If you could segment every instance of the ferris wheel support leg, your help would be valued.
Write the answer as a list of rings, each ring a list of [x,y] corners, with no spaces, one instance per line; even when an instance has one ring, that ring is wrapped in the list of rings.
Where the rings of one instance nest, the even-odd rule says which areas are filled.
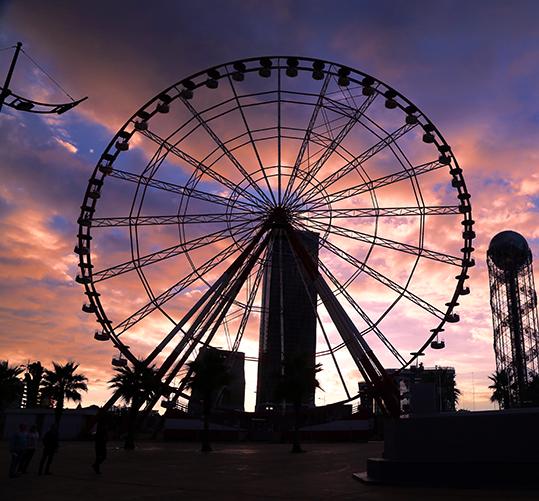
[[[361,335],[319,272],[311,257],[299,239],[295,234],[291,226],[286,226],[287,236],[294,251],[298,256],[304,270],[311,280],[339,333],[346,344],[355,363],[366,382],[371,384],[381,408],[388,416],[398,417],[400,413],[400,401],[397,388],[375,355]]]
[[[210,311],[213,304],[227,285],[227,283],[238,270],[242,264],[255,247],[259,243],[260,239],[267,230],[267,226],[264,225],[245,249],[218,279],[195,305],[172,330],[159,345],[159,352],[156,348],[147,359],[153,360],[157,355],[172,339],[205,302],[206,304],[201,313]],[[158,370],[158,377],[162,378],[183,350],[188,340],[188,332],[177,345]],[[195,331],[194,328],[204,319],[200,312],[189,331]]]
[[[227,285],[229,285],[228,290],[223,293],[217,291],[210,300],[208,304],[213,311],[207,311],[208,307],[203,310],[189,331],[187,336],[181,341],[185,341],[182,348],[178,355],[183,351],[183,354],[172,371],[168,373],[164,383],[164,388],[169,388],[172,381],[177,374],[185,364],[188,358],[205,335],[207,331],[211,328],[210,334],[204,343],[205,346],[209,345],[240,290],[256,263],[262,252],[267,246],[269,235],[267,235],[265,239],[259,244],[257,249],[252,254],[237,277],[232,279]],[[147,415],[162,395],[162,392],[158,392],[153,398],[149,400],[146,406],[144,415]],[[177,391],[178,395],[185,387],[186,380]],[[195,331],[202,322],[205,323],[195,335]],[[169,363],[169,368],[173,364]],[[191,342],[188,347],[189,340]]]
[[[229,279],[233,276],[241,266],[246,257],[258,243],[261,237],[266,230],[266,226],[264,226],[240,255],[224,273],[213,285],[220,284],[216,287],[213,287],[212,291],[205,299],[209,299],[208,303],[200,313],[188,332],[184,336],[157,372],[157,378],[162,379],[167,370],[171,367],[176,359],[191,340],[196,327],[198,327],[210,310],[216,300],[221,294]],[[162,346],[164,347],[179,332],[181,328],[197,311],[194,306],[173,330],[166,337],[167,342]],[[121,394],[117,390],[103,407],[106,411],[120,398]],[[143,365],[149,366],[150,362],[157,356],[158,352],[154,355],[146,358]],[[197,310],[206,302],[201,300],[196,303]],[[151,406],[152,408],[163,393],[162,390]],[[196,341],[192,346],[196,346]]]

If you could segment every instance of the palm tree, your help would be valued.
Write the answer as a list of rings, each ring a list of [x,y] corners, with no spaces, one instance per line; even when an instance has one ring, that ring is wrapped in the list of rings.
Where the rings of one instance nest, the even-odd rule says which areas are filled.
[[[191,397],[199,396],[202,404],[203,422],[203,427],[201,452],[209,452],[212,450],[209,439],[209,420],[212,409],[221,390],[228,385],[229,385],[232,379],[229,368],[227,365],[225,356],[217,349],[205,348],[199,354],[195,360],[187,363],[188,371],[184,379],[185,387],[191,390]]]
[[[45,369],[43,380],[42,396],[50,399],[55,404],[55,423],[58,428],[64,408],[64,402],[66,399],[75,402],[79,402],[82,400],[81,391],[87,391],[87,378],[84,374],[76,373],[79,365],[71,361],[63,365],[53,362],[53,370]]]
[[[276,396],[277,400],[292,404],[294,412],[294,432],[293,437],[292,452],[296,453],[303,452],[299,439],[299,435],[300,419],[302,404],[320,385],[315,375],[322,370],[321,363],[314,364],[310,361],[309,357],[303,354],[297,354],[285,360],[283,364],[283,373],[280,378],[276,388]]]
[[[510,372],[506,369],[502,369],[492,374],[489,379],[494,383],[488,387],[493,390],[493,392],[490,398],[491,402],[498,402],[500,409],[506,409],[510,407],[510,398],[511,394],[510,389],[511,385],[510,380]]]
[[[9,405],[17,401],[22,395],[23,383],[18,376],[24,371],[23,367],[15,365],[10,367],[8,360],[0,360],[0,412]]]
[[[38,407],[39,402],[40,390],[44,369],[40,362],[39,361],[31,363],[26,366],[26,372],[24,376],[24,381],[26,385],[26,408],[34,408]]]
[[[159,389],[160,383],[156,376],[155,366],[147,367],[143,361],[139,360],[135,365],[115,368],[116,374],[109,381],[109,387],[115,389],[120,395],[123,401],[130,406],[128,421],[128,431],[124,445],[124,449],[131,450],[135,449],[135,440],[136,424],[139,408],[148,400],[153,397]]]
[[[531,373],[530,380],[526,389],[526,399],[528,404],[535,407],[539,406],[539,374]]]

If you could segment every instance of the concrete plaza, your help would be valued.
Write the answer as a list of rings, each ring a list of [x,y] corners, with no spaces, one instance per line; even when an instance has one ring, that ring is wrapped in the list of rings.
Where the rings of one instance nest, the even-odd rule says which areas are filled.
[[[0,501],[49,500],[181,500],[384,500],[494,500],[539,499],[539,490],[497,489],[442,489],[431,487],[395,487],[366,485],[352,478],[352,473],[365,470],[366,458],[381,455],[383,444],[378,442],[334,444],[305,444],[306,454],[291,454],[287,444],[214,444],[214,453],[201,454],[197,443],[177,443],[141,442],[135,451],[124,451],[119,443],[110,443],[108,458],[102,467],[103,473],[97,476],[89,466],[93,461],[93,444],[89,442],[63,442],[52,466],[53,475],[40,477],[36,474],[40,450],[34,459],[27,474],[13,479],[7,478],[9,455],[6,442],[1,442],[0,447]]]

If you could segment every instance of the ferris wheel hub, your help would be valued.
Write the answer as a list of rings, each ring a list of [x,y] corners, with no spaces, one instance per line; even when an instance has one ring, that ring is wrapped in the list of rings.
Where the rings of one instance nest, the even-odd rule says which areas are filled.
[[[286,207],[281,206],[277,206],[272,209],[269,214],[269,220],[272,227],[282,227],[287,226],[290,222],[292,218],[291,211]]]

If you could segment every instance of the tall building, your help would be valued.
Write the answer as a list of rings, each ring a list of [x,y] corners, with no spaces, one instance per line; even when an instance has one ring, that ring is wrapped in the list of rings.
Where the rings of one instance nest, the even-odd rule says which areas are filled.
[[[298,259],[293,252],[284,232],[279,232],[273,241],[263,280],[262,309],[260,332],[256,406],[257,411],[270,409],[276,407],[275,391],[286,357],[302,353],[314,367],[316,348],[316,306],[317,296],[314,286],[300,273]],[[311,232],[296,232],[302,243],[315,262],[318,262],[318,234]],[[314,406],[314,390],[302,403],[307,406]]]
[[[503,231],[492,238],[487,253],[487,258],[490,286],[490,300],[492,311],[494,334],[494,346],[498,384],[504,386],[498,390],[504,395],[502,407],[519,407],[526,404],[526,388],[534,374],[539,374],[538,346],[539,347],[537,311],[537,297],[534,284],[531,252],[527,243],[523,236],[513,231]]]
[[[222,410],[229,410],[244,411],[245,389],[245,375],[244,371],[245,359],[245,353],[218,349],[210,347],[202,347],[197,356],[197,361],[204,357],[208,350],[217,350],[226,362],[230,371],[231,379],[229,384],[221,390],[215,403],[215,408]],[[203,397],[198,392],[192,391],[188,406],[188,413],[194,415],[199,415],[202,411],[201,401]]]

